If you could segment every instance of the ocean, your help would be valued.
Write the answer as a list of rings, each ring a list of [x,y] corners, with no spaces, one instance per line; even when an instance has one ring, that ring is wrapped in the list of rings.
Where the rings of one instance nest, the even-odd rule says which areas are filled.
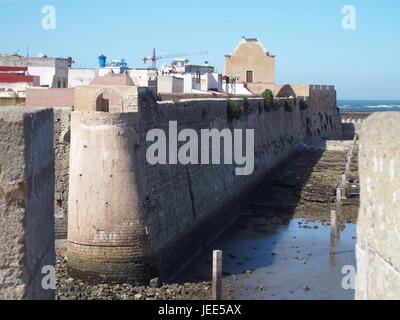
[[[337,105],[341,111],[362,112],[371,112],[392,111],[400,111],[400,100],[341,100],[337,99]]]

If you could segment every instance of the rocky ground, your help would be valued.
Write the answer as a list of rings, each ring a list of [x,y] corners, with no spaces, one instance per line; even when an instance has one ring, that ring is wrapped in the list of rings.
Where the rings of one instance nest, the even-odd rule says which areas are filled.
[[[140,287],[127,284],[106,284],[92,285],[76,279],[70,278],[67,274],[66,269],[67,259],[64,251],[57,250],[56,275],[57,299],[62,300],[211,300],[211,286],[210,282],[185,283],[186,284],[168,284],[158,288]]]
[[[260,185],[255,195],[250,201],[246,210],[251,215],[265,215],[285,220],[296,218],[302,218],[311,220],[330,221],[330,210],[335,207],[336,188],[344,171],[344,162],[346,158],[346,150],[322,150],[310,148],[302,151],[275,170],[273,174]],[[359,203],[358,196],[358,179],[357,154],[355,154],[354,161],[351,167],[351,175],[346,185],[347,198],[343,204],[343,210],[342,221],[356,223]]]
[[[330,215],[330,210],[335,207],[336,187],[343,173],[348,144],[344,146],[339,143],[339,147],[330,148],[323,150],[316,148],[308,148],[297,154],[277,168],[272,175],[268,176],[255,192],[244,211],[244,215],[255,216],[269,216],[269,224],[287,224],[291,218],[301,218],[311,222],[318,220],[329,225]],[[166,284],[159,288],[139,287],[127,284],[115,285],[104,284],[98,285],[89,284],[69,277],[66,271],[66,259],[64,250],[57,250],[56,274],[57,282],[57,298],[72,300],[199,300],[211,299],[211,283],[202,279],[192,283],[174,284]],[[344,201],[342,221],[356,223],[359,203],[358,195],[359,189],[357,156],[356,152],[351,169],[351,175],[346,186],[346,192],[348,199]],[[234,289],[227,286],[225,296],[232,298],[229,291]],[[309,228],[308,223],[304,223],[302,227]]]
[[[374,113],[372,112],[361,112],[341,111],[341,117],[343,120],[350,119],[365,119]]]

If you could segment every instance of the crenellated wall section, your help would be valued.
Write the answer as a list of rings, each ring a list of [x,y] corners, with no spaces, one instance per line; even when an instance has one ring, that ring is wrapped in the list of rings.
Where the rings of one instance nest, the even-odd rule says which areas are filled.
[[[210,99],[182,100],[176,103],[156,101],[154,93],[141,87],[137,97],[138,111],[125,113],[86,111],[97,109],[85,105],[82,112],[78,107],[72,114],[71,125],[70,188],[69,193],[68,248],[70,273],[81,278],[99,281],[133,282],[143,284],[159,274],[164,279],[172,278],[208,244],[236,220],[240,206],[246,196],[270,170],[301,147],[305,138],[316,136],[328,138],[339,138],[342,132],[340,116],[336,106],[336,93],[331,90],[318,90],[303,99],[307,101],[307,109],[300,108],[300,99],[296,98],[292,108],[285,107],[286,99],[279,99],[268,112],[264,107],[264,100],[260,98],[248,99],[249,105],[245,112],[237,119],[230,120],[228,116],[228,102],[224,99]],[[254,172],[247,176],[235,175],[235,165],[197,164],[184,165],[180,164],[150,165],[146,160],[146,151],[153,142],[146,142],[146,134],[152,129],[162,129],[168,134],[170,121],[176,121],[178,130],[189,128],[195,130],[200,137],[201,129],[254,129]],[[244,106],[244,99],[232,99],[238,106]],[[90,90],[92,102],[95,90]]]

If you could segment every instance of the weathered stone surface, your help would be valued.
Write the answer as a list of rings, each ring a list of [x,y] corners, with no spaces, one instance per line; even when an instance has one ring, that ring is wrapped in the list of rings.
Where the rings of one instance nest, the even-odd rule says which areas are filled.
[[[73,273],[80,277],[125,281],[137,281],[146,285],[153,276],[156,266],[162,278],[176,274],[185,267],[186,263],[231,224],[236,220],[241,200],[266,173],[302,146],[305,136],[334,137],[341,135],[341,124],[335,102],[335,94],[329,93],[329,100],[320,89],[318,95],[313,96],[307,110],[300,110],[299,99],[293,106],[293,110],[287,111],[284,106],[285,100],[278,100],[270,112],[264,110],[264,99],[249,99],[249,106],[239,120],[229,120],[227,114],[227,101],[222,99],[182,100],[178,103],[168,102],[156,102],[149,97],[139,95],[137,112],[125,113],[86,112],[93,109],[94,99],[84,100],[79,111],[72,112],[68,236],[68,263]],[[153,143],[145,140],[150,129],[161,129],[168,133],[169,121],[177,121],[178,130],[191,128],[200,135],[201,129],[255,129],[254,172],[247,176],[235,175],[235,165],[181,165],[150,165],[146,160],[146,150]],[[236,103],[243,106],[243,99],[235,99]],[[88,97],[96,93],[90,88]]]
[[[400,242],[400,118],[400,114],[389,112],[375,114],[368,118],[363,125],[360,136],[360,150],[359,161],[360,165],[361,203],[357,230],[358,234],[357,253],[358,274],[357,281],[357,299],[400,299]]]
[[[54,140],[55,162],[55,195],[54,199],[55,229],[55,235],[56,239],[67,239],[68,206],[69,171],[69,166],[70,134],[71,136],[70,127],[70,115],[73,108],[54,108]]]
[[[44,275],[40,272],[45,265],[54,265],[54,217],[53,213],[54,177],[53,120],[53,113],[51,109],[11,107],[0,108],[0,275],[0,299],[54,299],[54,290],[43,290],[41,283]]]
[[[136,113],[73,112],[71,122],[71,148],[70,171],[68,242],[68,251],[70,274],[84,279],[97,281],[102,280],[108,281],[121,280],[128,282],[148,283],[148,277],[153,277],[157,274],[154,270],[153,256],[149,246],[143,202],[139,159],[135,147],[140,140],[134,128],[138,118]]]
[[[138,101],[137,103],[138,97],[142,92],[153,92],[154,95],[156,91],[151,88],[130,86],[124,86],[93,85],[85,86],[76,87],[74,91],[74,110],[79,111],[102,111],[102,106],[98,102],[98,98],[103,96],[103,94],[116,100],[116,106],[110,111],[117,112],[133,112],[137,111]]]

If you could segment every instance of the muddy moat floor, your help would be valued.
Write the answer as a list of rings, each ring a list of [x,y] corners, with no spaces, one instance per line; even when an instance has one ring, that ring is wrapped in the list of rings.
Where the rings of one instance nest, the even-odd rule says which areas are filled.
[[[346,155],[350,143],[337,142],[335,147],[324,150],[316,148],[306,148],[286,161],[273,171],[258,188],[246,205],[242,216],[229,232],[236,229],[242,232],[250,232],[252,239],[255,234],[266,236],[272,235],[285,226],[308,233],[325,234],[329,228],[330,212],[335,206],[336,187],[341,181],[341,176],[344,172]],[[202,271],[197,274],[190,270],[185,272],[175,281],[179,284],[165,284],[160,288],[137,287],[128,284],[120,285],[91,285],[67,276],[65,251],[57,249],[56,280],[58,299],[84,300],[88,299],[155,300],[204,300],[211,299],[211,285],[210,281],[211,267],[211,259],[205,259],[199,267]],[[264,287],[256,284],[260,282],[255,276],[253,285],[249,279],[251,289],[241,290],[247,293],[241,297],[235,285],[239,272],[249,276],[254,270],[245,270],[246,262],[228,252],[223,251],[228,261],[234,264],[229,272],[224,272],[224,299],[243,298],[265,299],[265,295],[257,295],[265,291]],[[347,198],[343,203],[342,223],[350,225],[344,233],[348,232],[350,241],[355,241],[350,231],[357,220],[359,201],[359,189],[357,151],[352,160],[350,179],[345,185]],[[306,257],[320,254],[310,249],[304,253],[304,257],[284,257],[285,262],[293,260],[305,265],[308,261]],[[258,250],[272,251],[268,254],[274,256],[278,248],[260,247],[253,246],[242,248],[245,252],[252,251],[251,255],[256,255]],[[304,297],[294,289],[289,291],[294,299]],[[287,242],[293,250],[300,252],[297,245]],[[297,291],[304,292],[311,290],[306,285]],[[318,260],[313,267],[310,259],[309,268],[318,269]],[[302,239],[302,235],[295,230],[298,240]],[[341,253],[352,254],[345,249]],[[276,246],[278,240],[271,242]],[[209,253],[210,248],[204,252]],[[266,273],[274,273],[267,270]],[[200,274],[205,271],[205,275]],[[275,295],[279,297],[279,292]]]
[[[305,218],[311,220],[330,221],[330,210],[335,207],[336,187],[341,180],[341,176],[344,172],[344,164],[347,151],[325,151],[312,149],[302,151],[279,167],[272,175],[268,177],[251,199],[244,214],[257,215],[264,215],[284,220],[300,218]],[[359,205],[358,192],[359,188],[357,155],[356,153],[351,166],[351,173],[345,188],[348,199],[343,201],[343,221],[356,223]]]

